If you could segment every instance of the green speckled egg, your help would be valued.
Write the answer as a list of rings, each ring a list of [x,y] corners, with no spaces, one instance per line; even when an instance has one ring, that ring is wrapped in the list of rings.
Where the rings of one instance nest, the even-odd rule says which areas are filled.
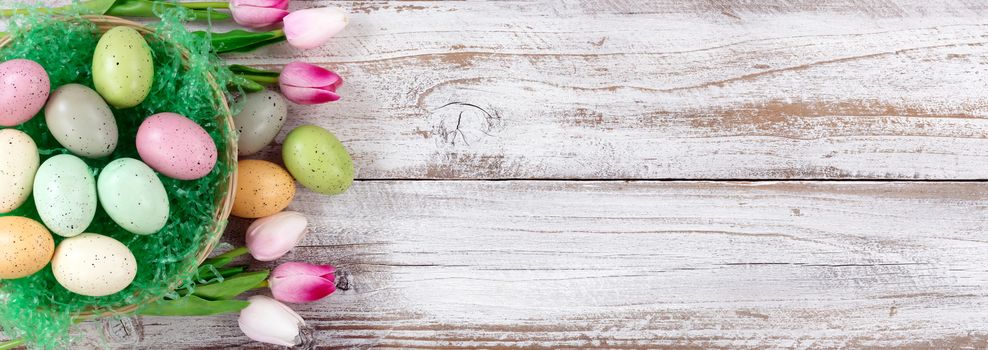
[[[146,235],[155,233],[163,228],[167,222],[170,212],[168,196],[162,183],[155,172],[143,162],[129,158],[119,158],[105,166],[100,173],[96,184],[99,202],[111,219],[127,231],[137,234]]]
[[[351,186],[354,178],[354,169],[351,157],[339,140],[329,131],[314,125],[305,125],[297,128],[289,133],[283,145],[283,156],[286,167],[296,180],[309,189],[319,193],[332,195],[344,192]]]
[[[151,50],[144,38],[135,29],[126,27],[115,27],[104,34],[100,39],[94,53],[93,64],[93,78],[96,91],[111,105],[118,108],[129,108],[140,104],[148,95],[152,86],[154,73],[152,54]]]
[[[96,181],[87,164],[78,157],[66,154],[51,157],[43,163],[36,174],[33,192],[37,210],[44,224],[54,233],[64,237],[72,237],[84,232],[93,220],[97,209],[97,196]]]

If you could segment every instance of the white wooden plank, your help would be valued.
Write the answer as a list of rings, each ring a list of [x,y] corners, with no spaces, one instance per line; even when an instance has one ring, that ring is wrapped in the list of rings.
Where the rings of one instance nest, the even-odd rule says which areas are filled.
[[[338,5],[354,13],[349,29],[321,50],[302,52],[283,46],[234,57],[233,62],[276,67],[295,60],[314,61],[337,70],[347,78],[343,102],[327,106],[293,107],[291,126],[315,122],[339,134],[356,156],[361,178],[607,178],[630,179],[685,178],[826,178],[987,179],[988,117],[984,94],[988,69],[984,60],[988,18],[986,4],[967,1],[761,2],[598,1],[482,2],[366,2],[298,1],[297,8]]]
[[[319,348],[721,348],[984,348],[988,341],[988,270],[984,263],[988,183],[890,183],[546,182],[361,182],[349,193],[328,199],[306,193],[293,206],[305,209],[313,221],[313,233],[286,260],[334,263],[352,273],[352,289],[319,303],[296,307],[315,329]],[[144,318],[142,348],[172,349],[256,346],[239,334],[234,317],[193,319]]]
[[[344,100],[334,104],[292,108],[288,129],[309,122],[337,132],[354,154],[361,178],[733,179],[744,178],[988,179],[988,120],[988,108],[984,96],[988,66],[982,58],[988,51],[988,4],[957,0],[919,1],[803,1],[780,3],[721,1],[702,2],[658,1],[416,2],[293,0],[293,9],[338,5],[353,14],[349,28],[321,50],[299,51],[283,45],[231,57],[230,62],[275,67],[297,60],[319,63],[345,75]],[[278,158],[276,147],[262,157]]]

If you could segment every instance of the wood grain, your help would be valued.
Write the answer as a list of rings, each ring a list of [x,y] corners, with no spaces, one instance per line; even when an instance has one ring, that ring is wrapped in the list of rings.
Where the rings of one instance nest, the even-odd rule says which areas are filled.
[[[346,79],[341,103],[291,107],[287,129],[312,122],[335,132],[353,153],[360,179],[351,192],[330,198],[302,191],[294,206],[313,220],[313,233],[283,261],[327,262],[349,270],[352,287],[320,303],[295,306],[313,327],[318,348],[420,348],[801,349],[816,348],[988,349],[988,239],[988,182],[953,182],[949,180],[988,180],[988,59],[988,3],[961,0],[705,1],[652,0],[446,2],[292,0],[292,9],[337,5],[352,13],[350,27],[323,49],[301,52],[284,45],[230,57],[230,62],[275,68],[293,61],[315,62],[340,72]],[[165,349],[268,348],[241,335],[234,316],[207,318],[145,318],[130,339],[108,344],[116,348]],[[85,324],[77,348],[101,348],[98,326]],[[675,179],[884,180],[763,182],[715,181],[619,181]],[[227,237],[236,244],[247,223],[235,219]],[[278,160],[277,145],[259,157]],[[887,180],[948,180],[942,183]]]
[[[966,1],[832,1],[758,2],[667,1],[377,2],[295,1],[297,9],[338,4],[354,14],[347,30],[322,49],[303,53],[283,45],[232,58],[232,62],[275,67],[297,60],[312,61],[339,71],[347,80],[343,101],[329,106],[293,107],[290,126],[314,122],[338,133],[355,155],[362,178],[497,179],[987,179],[988,109],[984,93],[987,82],[988,4]]]
[[[314,329],[321,348],[652,348],[754,348],[829,348],[978,349],[988,347],[988,271],[984,263],[988,183],[876,183],[574,182],[402,181],[360,183],[348,193],[331,199],[306,193],[292,207],[309,212],[314,232],[284,260],[333,262],[351,273],[351,288],[317,304],[297,306]],[[194,319],[144,318],[143,348],[261,347],[241,336],[234,317]]]

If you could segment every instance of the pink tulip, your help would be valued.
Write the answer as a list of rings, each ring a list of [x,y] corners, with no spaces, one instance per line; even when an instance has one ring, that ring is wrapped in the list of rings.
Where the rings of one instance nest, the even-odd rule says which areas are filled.
[[[287,10],[289,4],[289,0],[231,0],[229,4],[234,20],[240,25],[251,28],[262,28],[271,26],[280,22],[290,13]]]
[[[282,302],[295,303],[305,303],[317,301],[335,292],[335,267],[328,265],[317,265],[295,262],[289,262],[281,265],[273,270],[268,282],[274,298]]]
[[[294,62],[285,66],[279,78],[279,83],[282,94],[288,99],[296,103],[308,105],[325,103],[339,100],[341,96],[336,93],[337,88],[343,85],[343,80],[338,74],[318,66],[301,62]]]
[[[272,261],[281,257],[294,248],[303,237],[306,232],[308,221],[300,212],[286,211],[257,220],[250,225],[246,234],[247,247],[251,255],[258,261]]]
[[[289,43],[293,46],[303,49],[310,49],[318,47],[324,44],[346,27],[348,23],[348,19],[346,15],[342,10],[335,8],[315,8],[295,11],[284,17],[284,33]]]
[[[304,320],[294,311],[285,305],[266,296],[256,295],[248,298],[250,304],[240,312],[238,322],[241,329],[246,336],[255,341],[289,347],[299,345],[301,338],[301,327],[305,325]]]

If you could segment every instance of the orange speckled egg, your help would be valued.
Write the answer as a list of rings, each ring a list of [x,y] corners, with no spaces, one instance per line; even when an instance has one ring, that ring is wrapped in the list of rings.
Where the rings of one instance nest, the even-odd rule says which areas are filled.
[[[260,160],[241,160],[238,165],[238,186],[232,210],[233,215],[244,218],[259,218],[269,216],[282,211],[290,204],[296,194],[296,186],[294,180],[286,170],[277,164]]]
[[[39,271],[47,265],[52,258],[54,250],[54,241],[51,234],[43,225],[36,221],[28,218],[15,216],[0,217],[0,247],[4,247],[0,251],[0,279],[15,279],[29,276]]]

